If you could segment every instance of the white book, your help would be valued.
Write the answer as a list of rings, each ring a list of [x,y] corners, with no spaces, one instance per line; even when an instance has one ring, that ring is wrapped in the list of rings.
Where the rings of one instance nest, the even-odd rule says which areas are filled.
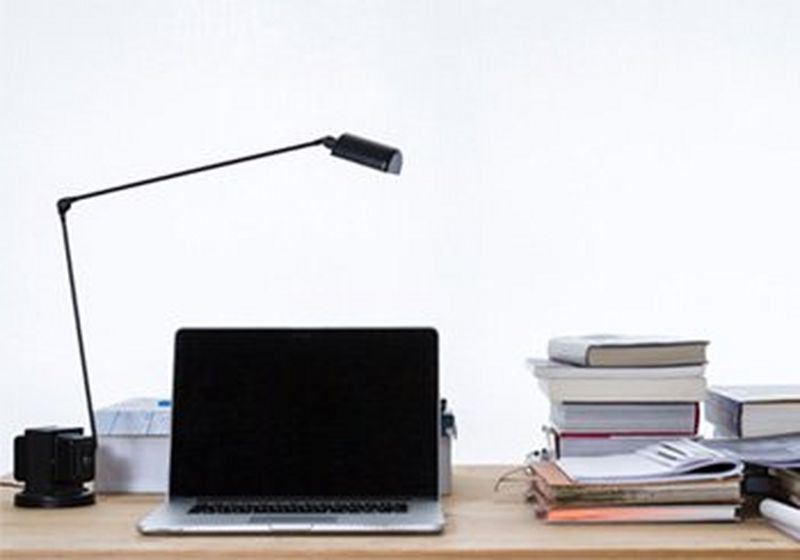
[[[717,450],[711,449],[689,439],[681,439],[661,443],[639,449],[632,453],[591,457],[565,457],[558,460],[557,464],[569,478],[575,481],[590,484],[611,484],[631,482],[661,482],[718,479],[741,475],[745,464],[737,458]]]
[[[637,373],[638,370],[619,368],[582,368],[540,360],[529,360],[528,365],[532,370],[543,393],[553,402],[687,402],[702,401],[705,395],[706,382],[704,376],[704,365],[674,368],[650,368],[646,371]]]
[[[643,367],[585,367],[537,358],[531,358],[526,361],[526,365],[532,370],[537,378],[575,378],[598,379],[603,378],[618,379],[624,382],[634,378],[662,379],[669,378],[696,378],[704,376],[706,368],[705,364],[699,364],[683,366]]]
[[[641,336],[629,335],[598,334],[594,335],[556,337],[549,340],[548,353],[550,359],[582,366],[601,367],[641,367],[702,364],[706,362],[706,349],[708,341],[699,339],[671,336]]]
[[[704,378],[669,379],[636,379],[619,382],[603,379],[574,378],[576,379],[538,379],[539,386],[543,393],[553,402],[669,402],[702,400],[706,386]]]
[[[564,435],[570,434],[577,435],[602,434],[607,435],[675,435],[679,437],[696,433],[699,421],[699,404],[695,402],[670,402],[642,403],[638,402],[622,403],[566,402],[553,401],[550,407],[550,422]]]

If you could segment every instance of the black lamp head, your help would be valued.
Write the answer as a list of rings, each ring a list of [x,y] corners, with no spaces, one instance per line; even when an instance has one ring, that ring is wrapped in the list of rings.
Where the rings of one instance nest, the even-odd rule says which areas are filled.
[[[331,149],[331,155],[345,159],[389,173],[399,174],[402,166],[402,152],[398,149],[347,133],[342,135],[337,139],[331,137],[326,140],[325,145]]]

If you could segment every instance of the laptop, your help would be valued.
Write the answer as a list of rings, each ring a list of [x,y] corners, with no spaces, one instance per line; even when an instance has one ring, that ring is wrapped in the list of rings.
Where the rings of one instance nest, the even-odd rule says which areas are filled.
[[[244,533],[440,533],[444,524],[438,488],[438,448],[440,433],[438,382],[438,336],[434,329],[422,328],[334,329],[182,329],[176,334],[169,489],[166,501],[137,525],[143,534]]]

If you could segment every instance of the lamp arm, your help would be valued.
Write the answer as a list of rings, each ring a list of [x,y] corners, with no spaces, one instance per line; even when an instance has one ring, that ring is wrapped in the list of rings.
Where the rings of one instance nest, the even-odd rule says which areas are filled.
[[[71,207],[74,202],[117,192],[186,176],[267,157],[320,145],[330,147],[335,144],[336,140],[333,136],[327,136],[312,141],[281,148],[217,162],[132,182],[71,196],[64,197],[58,200],[57,208],[60,215],[64,215]]]
[[[61,223],[74,320],[76,331],[84,389],[94,448],[97,449],[97,435],[94,409],[92,403],[86,356],[81,323],[71,251],[70,247],[67,220],[67,214],[73,203],[83,200],[182,177],[284,153],[320,145],[331,148],[337,140],[331,136],[326,136],[312,141],[281,148],[217,162],[119,185],[101,189],[77,195],[64,197],[57,201],[57,208]]]

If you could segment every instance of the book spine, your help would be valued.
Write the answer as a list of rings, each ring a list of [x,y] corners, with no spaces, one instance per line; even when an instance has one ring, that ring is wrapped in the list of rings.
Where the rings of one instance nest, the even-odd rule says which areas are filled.
[[[645,378],[647,379],[688,378],[703,377],[705,372],[705,365],[664,366],[652,367],[588,367],[552,361],[529,360],[528,365],[532,370],[535,376],[539,378],[564,378],[609,379],[625,380]]]
[[[649,437],[671,437],[673,436],[682,438],[696,435],[696,430],[692,431],[653,430],[654,431],[630,431],[608,432],[579,432],[569,431],[557,432],[558,435],[563,438],[588,439],[619,439]]]
[[[661,412],[665,406],[673,407],[679,403],[640,402],[619,403],[582,403],[553,401],[550,407],[550,424],[563,435],[580,434],[635,435],[694,435],[698,432],[700,410],[698,401],[681,403],[680,415],[671,415],[667,420]]]
[[[561,457],[561,452],[560,437],[557,431],[551,426],[544,425],[542,428],[546,438],[547,444],[547,450],[553,458],[557,459]]]
[[[744,410],[745,406],[744,403],[738,402],[734,402],[735,406],[734,412],[735,416],[735,424],[737,436],[740,438],[745,437],[745,429],[743,419],[744,421]]]
[[[539,386],[551,401],[567,402],[571,401],[578,402],[690,402],[702,400],[705,389],[705,378],[700,377],[681,379],[633,379],[610,383],[606,380],[590,380],[583,378],[538,379]]]
[[[550,487],[546,493],[541,487],[547,486],[540,481],[540,489],[544,495],[562,505],[575,506],[614,502],[620,504],[715,503],[723,503],[736,504],[741,502],[741,492],[738,481],[727,483],[702,484],[673,482],[669,484],[633,485],[576,485],[560,487],[557,495]]]
[[[734,434],[738,437],[742,437],[742,429],[741,425],[742,407],[740,403],[712,391],[708,391],[705,403],[706,418],[713,424],[720,426],[729,433]]]
[[[698,505],[661,505],[582,507],[578,508],[548,509],[544,515],[545,521],[552,523],[607,523],[676,522],[731,521],[737,521],[740,517],[739,508],[734,504],[700,504]]]

